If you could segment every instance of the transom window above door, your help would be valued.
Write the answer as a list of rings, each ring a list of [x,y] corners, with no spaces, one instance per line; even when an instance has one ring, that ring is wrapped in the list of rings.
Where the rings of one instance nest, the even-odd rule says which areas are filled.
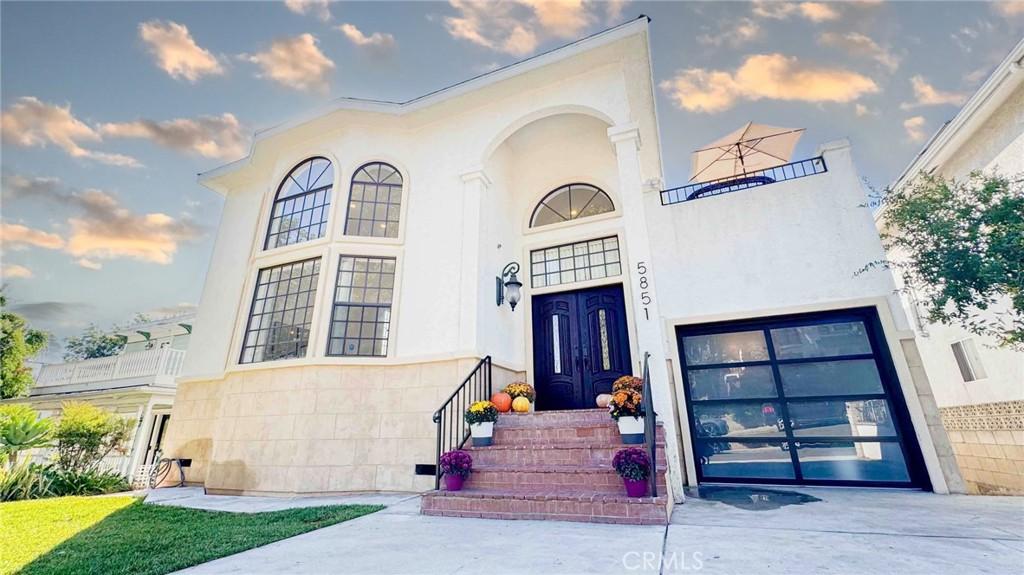
[[[539,227],[593,216],[614,211],[614,205],[607,193],[596,187],[588,184],[577,183],[563,186],[547,194],[536,207],[531,218],[530,227]]]
[[[396,168],[388,164],[380,162],[374,162],[365,165],[358,169],[352,179],[344,235],[374,237],[395,238],[399,237],[399,229],[402,195],[403,178]]]
[[[299,243],[323,237],[327,222],[334,177],[332,163],[325,158],[316,157],[305,160],[293,169],[280,184],[275,197],[264,248],[271,249],[282,246]]]

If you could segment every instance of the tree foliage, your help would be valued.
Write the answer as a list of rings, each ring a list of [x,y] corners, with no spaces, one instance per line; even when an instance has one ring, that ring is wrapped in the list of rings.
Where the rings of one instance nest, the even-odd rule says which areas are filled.
[[[126,340],[123,336],[112,335],[100,329],[94,324],[90,324],[80,335],[67,338],[65,342],[64,361],[78,361],[88,359],[114,356],[124,348]]]
[[[53,429],[52,421],[47,419],[40,419],[37,412],[27,405],[23,404],[0,405],[0,459],[6,459],[12,469],[17,465],[18,454],[22,451],[46,447],[50,445]]]
[[[125,453],[127,444],[131,437],[133,422],[90,404],[82,402],[65,402],[62,407],[62,414],[55,433],[57,448],[57,466],[63,471],[81,473],[96,469],[102,460],[111,453]]]
[[[992,337],[1003,347],[1024,351],[1024,173],[1012,177],[976,172],[963,180],[953,180],[923,173],[905,186],[887,192],[882,201],[884,231],[882,238],[891,259],[866,266],[886,265],[901,275],[905,286],[912,287],[929,320],[938,323],[960,325],[975,334]]]
[[[30,328],[24,318],[17,314],[6,311],[6,297],[0,292],[0,344],[0,399],[6,399],[25,395],[33,384],[33,377],[30,369],[25,366],[25,361],[43,350],[47,346],[48,335],[44,332]]]

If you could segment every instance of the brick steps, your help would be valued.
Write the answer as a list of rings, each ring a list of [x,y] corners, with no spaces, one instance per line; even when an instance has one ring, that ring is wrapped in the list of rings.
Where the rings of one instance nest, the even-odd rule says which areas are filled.
[[[521,465],[564,465],[603,466],[610,468],[614,455],[625,446],[621,444],[611,445],[607,442],[581,441],[564,441],[566,442],[527,444],[497,444],[486,447],[474,447],[469,451],[473,457],[474,464]],[[663,444],[656,444],[657,467],[663,469],[666,463]]]
[[[523,491],[566,490],[622,495],[624,491],[622,479],[608,466],[546,465],[539,466],[495,465],[476,465],[465,486],[470,489],[506,490]],[[665,475],[659,472],[658,483],[658,493],[663,496],[666,492]]]
[[[580,440],[588,440],[599,441],[621,445],[620,434],[617,425],[606,416],[608,422],[592,423],[576,426],[571,425],[546,427],[523,425],[496,426],[494,432],[494,441],[498,444],[524,444],[542,441],[550,442],[555,441],[561,443]],[[656,436],[659,442],[664,442],[664,428],[659,425],[656,429]]]
[[[421,513],[433,516],[503,519],[579,521],[602,523],[649,525],[664,525],[667,521],[667,498],[663,496],[656,498],[630,498],[623,495],[602,494],[589,492],[552,490],[535,492],[525,492],[506,490],[465,489],[457,492],[438,491],[423,498]]]

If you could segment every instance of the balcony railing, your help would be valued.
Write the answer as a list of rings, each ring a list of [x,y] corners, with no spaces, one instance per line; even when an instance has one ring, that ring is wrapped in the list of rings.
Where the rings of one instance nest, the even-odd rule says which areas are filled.
[[[719,195],[788,180],[797,179],[808,176],[827,172],[827,167],[822,156],[785,164],[772,168],[747,173],[741,177],[732,177],[686,185],[661,191],[661,205],[669,205],[707,197]]]
[[[130,352],[116,356],[43,366],[40,370],[36,382],[36,389],[44,387],[94,383],[129,379],[152,378],[151,384],[172,385],[175,376],[180,373],[186,351],[167,348]]]

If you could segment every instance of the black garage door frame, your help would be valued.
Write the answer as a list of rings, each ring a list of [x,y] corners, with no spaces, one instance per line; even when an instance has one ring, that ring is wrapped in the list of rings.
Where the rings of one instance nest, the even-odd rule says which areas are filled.
[[[824,311],[702,324],[677,326],[676,335],[686,403],[685,416],[688,422],[698,483],[726,483],[910,488],[931,490],[931,485],[902,390],[877,312],[874,306],[848,309]],[[773,348],[770,329],[843,323],[853,321],[863,321],[872,353],[827,357],[834,361],[872,358],[876,362],[885,398],[889,402],[892,420],[909,477],[909,481],[883,481],[804,478],[795,446],[819,442],[836,441],[837,437],[794,435],[785,397],[780,382],[779,366],[794,363],[801,363],[799,359],[778,359]],[[771,367],[779,396],[776,400],[782,409],[781,418],[790,422],[785,428],[785,435],[773,439],[788,445],[794,475],[793,479],[706,476],[699,456],[710,443],[734,442],[739,443],[767,443],[748,437],[701,437],[697,431],[689,374],[683,342],[683,337],[764,330],[770,360],[739,363],[739,366],[766,365]],[[881,398],[879,394],[851,394],[828,397],[830,401]],[[799,397],[803,402],[825,397]],[[716,367],[737,367],[737,364],[721,364]],[[859,438],[860,442],[871,443],[871,439]],[[819,362],[824,358],[812,358]],[[709,365],[701,365],[704,370]]]

